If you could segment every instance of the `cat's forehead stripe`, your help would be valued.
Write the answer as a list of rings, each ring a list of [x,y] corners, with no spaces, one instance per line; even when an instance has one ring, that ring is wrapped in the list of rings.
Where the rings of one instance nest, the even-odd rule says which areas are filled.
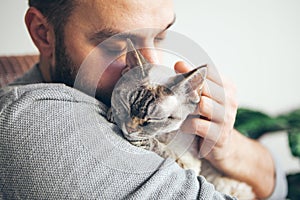
[[[142,88],[133,94],[134,95],[132,98],[131,109],[130,113],[131,117],[134,117],[145,118],[146,115],[148,111],[149,105],[155,101],[155,97],[151,91],[146,88]]]

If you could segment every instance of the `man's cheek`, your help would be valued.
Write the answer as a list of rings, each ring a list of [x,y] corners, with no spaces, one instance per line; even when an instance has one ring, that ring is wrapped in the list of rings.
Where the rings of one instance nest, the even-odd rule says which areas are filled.
[[[122,76],[122,72],[126,66],[124,62],[121,60],[117,60],[107,67],[104,72],[99,79],[98,88],[100,87],[101,89],[111,93],[115,85],[119,79]]]

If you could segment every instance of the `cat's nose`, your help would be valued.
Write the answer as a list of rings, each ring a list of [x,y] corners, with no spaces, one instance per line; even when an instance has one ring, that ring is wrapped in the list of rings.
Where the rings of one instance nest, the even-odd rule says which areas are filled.
[[[134,124],[134,121],[130,121],[126,123],[126,129],[129,134],[134,133],[138,131],[138,126],[135,122]]]

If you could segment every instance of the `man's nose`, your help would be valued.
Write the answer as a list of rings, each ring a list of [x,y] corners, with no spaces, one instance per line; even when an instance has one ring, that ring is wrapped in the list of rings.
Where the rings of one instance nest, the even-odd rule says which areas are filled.
[[[153,48],[144,48],[140,49],[140,51],[141,53],[148,62],[154,64],[159,64],[159,57],[158,50],[157,50]]]

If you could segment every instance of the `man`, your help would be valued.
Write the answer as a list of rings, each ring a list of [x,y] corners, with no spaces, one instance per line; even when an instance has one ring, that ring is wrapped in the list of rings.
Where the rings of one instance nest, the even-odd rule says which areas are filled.
[[[80,198],[89,199],[128,198],[146,199],[150,198],[165,199],[231,199],[231,197],[218,193],[203,177],[198,177],[191,171],[182,169],[169,160],[164,160],[153,153],[147,154],[147,160],[143,160],[145,152],[128,144],[120,135],[119,129],[105,120],[106,108],[105,104],[109,106],[111,91],[125,66],[125,56],[121,56],[109,65],[107,69],[97,69],[92,66],[82,72],[83,76],[79,83],[88,89],[96,83],[96,96],[101,102],[77,90],[66,86],[73,86],[80,67],[90,53],[97,45],[115,34],[146,28],[165,30],[161,32],[151,32],[146,35],[135,35],[135,43],[144,44],[150,42],[155,43],[165,37],[165,31],[175,22],[172,0],[115,0],[111,1],[97,0],[54,0],[29,0],[30,6],[26,14],[25,21],[29,32],[40,53],[40,62],[25,76],[0,92],[1,167],[1,194],[4,199],[26,198],[31,199],[60,199],[65,198],[76,199]],[[206,157],[215,167],[229,176],[247,183],[252,186],[258,198],[283,198],[286,192],[283,174],[276,168],[270,153],[258,143],[244,137],[233,128],[237,106],[234,87],[229,81],[220,82],[213,74],[208,74],[208,84],[213,90],[208,93],[208,88],[204,89],[197,114],[201,114],[204,118],[188,118],[181,128],[188,132],[193,132],[203,138],[209,137],[211,131],[220,135],[213,148]],[[113,52],[123,52],[125,40],[119,39],[114,43],[98,49],[98,54],[108,56]],[[175,70],[180,73],[188,71],[189,67],[181,61],[175,65]],[[155,54],[145,48],[142,53],[149,61],[156,62]],[[226,93],[225,99],[219,97],[222,90]],[[99,61],[98,66],[105,66],[105,61]],[[212,108],[211,104],[217,112],[212,115]]]

